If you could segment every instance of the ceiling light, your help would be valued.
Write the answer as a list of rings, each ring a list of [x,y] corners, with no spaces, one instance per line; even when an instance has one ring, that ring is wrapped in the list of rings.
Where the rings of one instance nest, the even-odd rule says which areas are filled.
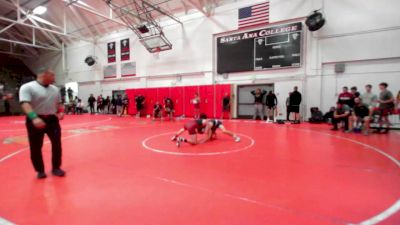
[[[40,15],[44,14],[47,10],[47,8],[43,6],[38,6],[33,10],[33,14]]]

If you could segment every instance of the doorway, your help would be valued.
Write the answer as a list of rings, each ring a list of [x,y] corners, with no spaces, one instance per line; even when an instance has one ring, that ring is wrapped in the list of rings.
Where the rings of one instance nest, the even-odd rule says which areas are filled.
[[[255,85],[239,85],[237,91],[237,117],[241,119],[249,119],[253,118],[254,110],[254,97],[251,93],[251,91],[253,91],[260,87],[261,90],[265,90],[268,94],[269,90],[274,92],[274,84],[257,84]],[[265,95],[263,101],[264,106],[265,104],[265,99],[266,95]]]

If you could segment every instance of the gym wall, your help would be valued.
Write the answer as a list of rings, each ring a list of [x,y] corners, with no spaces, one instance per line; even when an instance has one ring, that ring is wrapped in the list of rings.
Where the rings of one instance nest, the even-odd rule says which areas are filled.
[[[262,2],[262,0],[247,1],[241,0],[216,8],[213,16],[207,17],[198,12],[190,12],[182,18],[184,27],[164,20],[165,34],[173,44],[173,50],[160,53],[159,57],[149,54],[141,45],[131,31],[125,30],[106,35],[95,45],[81,41],[66,47],[66,62],[63,69],[61,57],[48,56],[44,55],[35,62],[27,62],[32,68],[39,64],[48,62],[57,66],[58,82],[63,83],[76,80],[85,90],[80,98],[86,99],[89,93],[109,95],[112,90],[135,88],[158,87],[175,87],[192,85],[229,84],[255,84],[274,83],[279,102],[283,103],[287,94],[295,85],[299,86],[304,98],[302,109],[303,114],[308,113],[310,107],[319,107],[325,110],[335,103],[335,94],[340,90],[342,85],[357,86],[362,90],[367,80],[377,88],[375,85],[383,81],[390,83],[389,89],[396,93],[400,88],[400,70],[397,65],[400,58],[400,46],[396,37],[400,37],[400,14],[396,11],[400,6],[400,1],[394,0],[377,1],[373,0],[337,0],[333,1],[323,0],[270,0],[271,9],[270,16],[271,23],[289,20],[301,21],[315,9],[321,9],[326,18],[327,22],[322,29],[313,33],[304,30],[303,37],[303,58],[302,67],[295,69],[273,70],[245,73],[232,73],[226,78],[216,74],[215,61],[215,39],[220,33],[233,32],[237,29],[237,8]],[[102,68],[106,63],[106,42],[120,40],[129,37],[131,42],[131,57],[137,66],[137,77],[120,79],[119,55],[117,55],[117,80],[103,80]],[[83,61],[88,54],[98,56],[99,64],[89,68]],[[334,63],[346,63],[346,72],[337,75],[332,70]],[[182,79],[178,80],[176,75],[181,75]]]

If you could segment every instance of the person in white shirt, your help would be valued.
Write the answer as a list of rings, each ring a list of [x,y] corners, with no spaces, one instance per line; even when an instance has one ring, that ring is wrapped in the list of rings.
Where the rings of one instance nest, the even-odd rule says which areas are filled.
[[[373,112],[375,107],[377,107],[378,99],[377,95],[373,93],[372,92],[372,85],[369,84],[365,86],[365,89],[367,91],[360,96],[362,103],[368,107],[369,109],[369,116],[371,116]]]

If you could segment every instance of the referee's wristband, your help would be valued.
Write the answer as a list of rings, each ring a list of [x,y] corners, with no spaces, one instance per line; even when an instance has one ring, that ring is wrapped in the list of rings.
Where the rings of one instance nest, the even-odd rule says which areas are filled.
[[[31,111],[33,112],[29,112],[27,115],[27,117],[31,120],[32,120],[39,117],[38,116],[35,112]]]

